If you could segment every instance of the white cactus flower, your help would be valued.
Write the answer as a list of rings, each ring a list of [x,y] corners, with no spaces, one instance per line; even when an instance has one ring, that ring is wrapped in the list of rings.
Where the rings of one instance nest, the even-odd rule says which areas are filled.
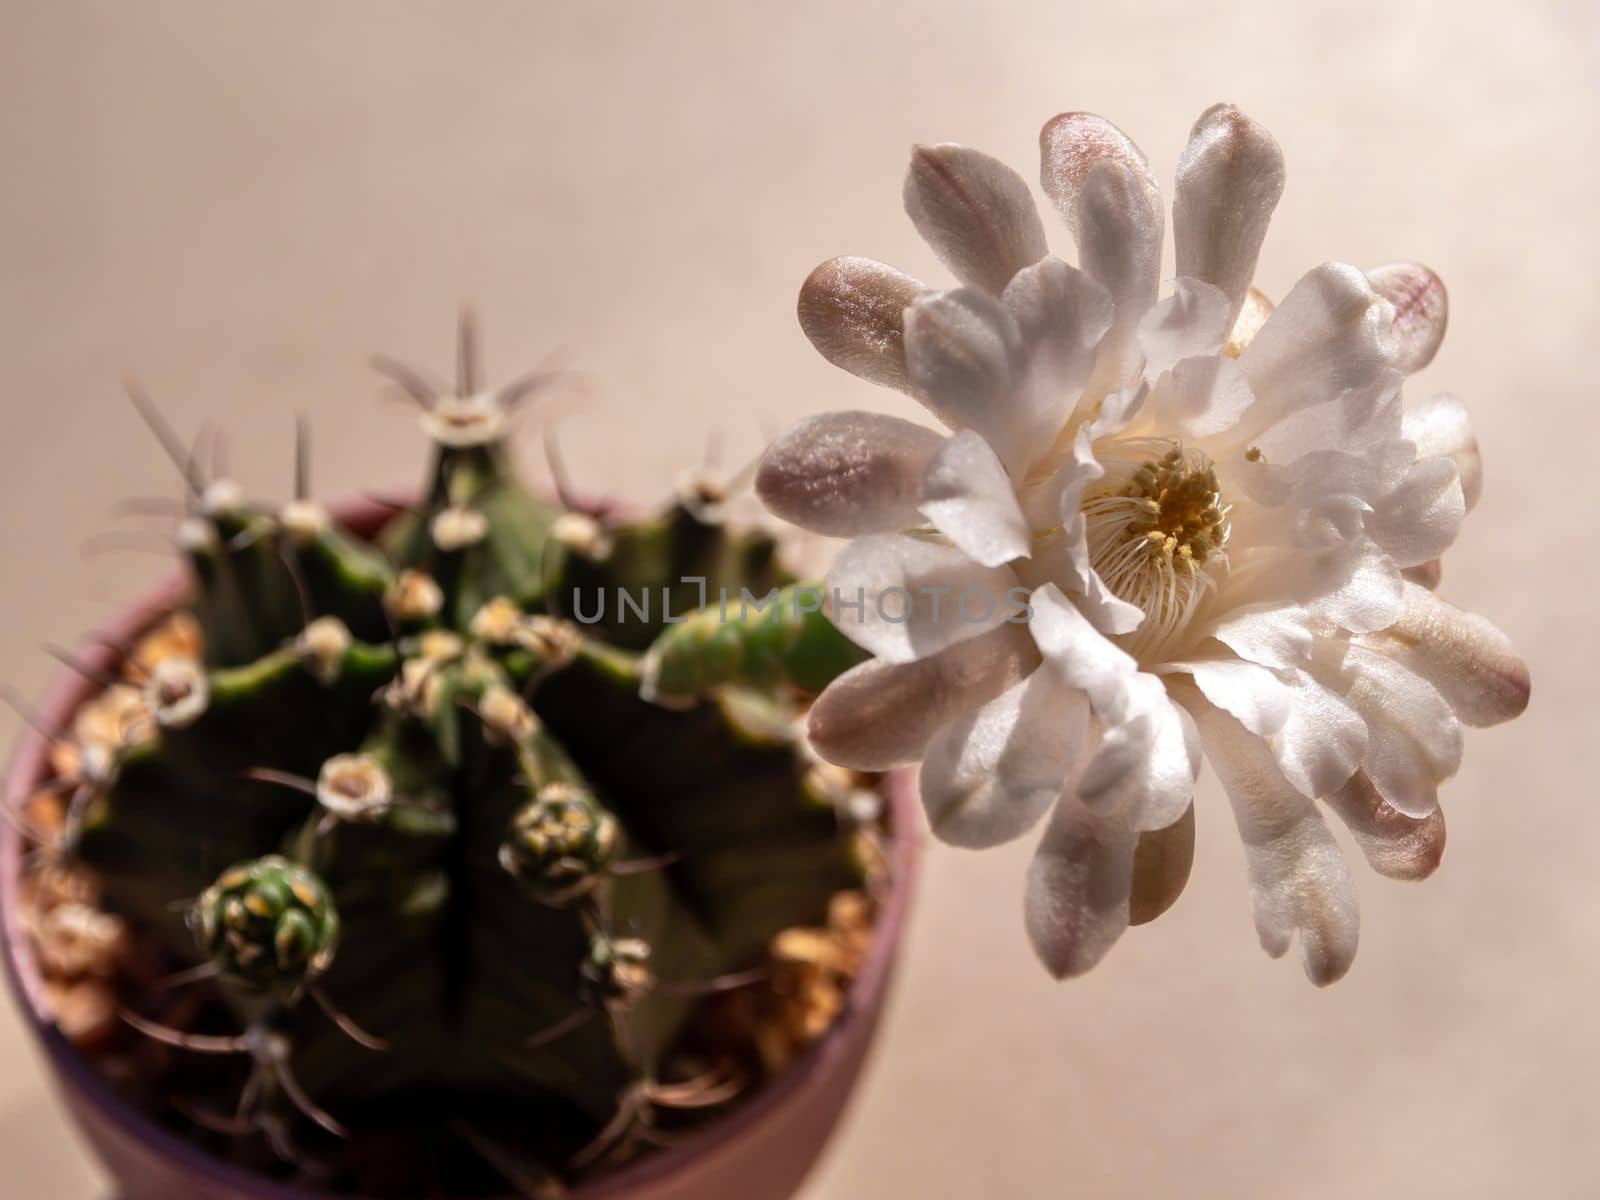
[[[950,432],[859,411],[803,420],[766,452],[757,489],[775,513],[820,534],[850,537],[827,580],[834,621],[874,657],[831,684],[812,708],[809,733],[823,758],[865,771],[921,760],[921,795],[936,835],[975,848],[1016,839],[1050,814],[1025,886],[1026,928],[1041,959],[1059,977],[1090,969],[1128,926],[1158,916],[1182,891],[1193,853],[1192,788],[1204,756],[1227,790],[1247,851],[1258,936],[1275,957],[1299,934],[1307,973],[1319,985],[1343,976],[1357,948],[1357,894],[1319,808],[1333,809],[1380,873],[1418,879],[1437,866],[1444,842],[1436,790],[1461,760],[1460,725],[1509,720],[1527,704],[1529,677],[1502,634],[1480,618],[1455,610],[1412,579],[1431,579],[1480,488],[1476,445],[1463,406],[1446,396],[1404,409],[1401,382],[1431,359],[1445,330],[1445,292],[1433,272],[1411,263],[1364,271],[1332,262],[1308,272],[1275,309],[1250,286],[1266,226],[1284,185],[1281,151],[1266,131],[1229,105],[1203,113],[1179,164],[1173,208],[1178,276],[1169,295],[1158,294],[1164,214],[1145,156],[1113,125],[1088,113],[1057,116],[1042,131],[1042,184],[1077,240],[1079,267],[1052,256],[1026,183],[997,160],[953,144],[915,149],[904,192],[908,214],[962,286],[941,292],[868,259],[832,259],[806,280],[798,307],[805,332],[829,360],[864,378],[911,392]]]

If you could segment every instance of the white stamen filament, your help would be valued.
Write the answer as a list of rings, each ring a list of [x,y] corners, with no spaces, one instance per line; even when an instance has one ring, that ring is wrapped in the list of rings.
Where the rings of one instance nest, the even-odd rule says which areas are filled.
[[[1134,631],[1117,639],[1128,653],[1143,660],[1167,645],[1188,625],[1227,567],[1228,505],[1223,505],[1209,459],[1170,440],[1143,438],[1114,442],[1100,451],[1106,474],[1082,501],[1090,563],[1107,587],[1119,598],[1143,610],[1146,618]]]

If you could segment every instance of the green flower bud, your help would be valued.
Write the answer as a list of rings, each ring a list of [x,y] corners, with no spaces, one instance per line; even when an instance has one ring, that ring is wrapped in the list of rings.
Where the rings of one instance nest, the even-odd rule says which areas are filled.
[[[314,874],[275,854],[228,868],[197,900],[191,914],[191,924],[201,951],[217,966],[222,977],[263,991],[291,990],[320,976],[331,963],[338,939],[339,920],[327,887]]]
[[[617,823],[586,788],[559,782],[545,785],[534,800],[523,806],[515,815],[500,850],[500,862],[508,872],[529,886],[540,900],[554,904],[564,903],[590,889],[613,857],[617,841]]]

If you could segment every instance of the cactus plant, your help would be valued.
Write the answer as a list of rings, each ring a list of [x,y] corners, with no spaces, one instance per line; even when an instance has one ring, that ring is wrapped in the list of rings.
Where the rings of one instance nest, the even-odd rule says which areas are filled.
[[[201,657],[137,658],[96,702],[96,720],[68,740],[70,803],[51,859],[89,873],[102,904],[183,974],[160,985],[123,990],[128,1035],[166,1063],[146,1090],[173,1099],[168,1118],[219,1148],[268,1163],[263,1144],[299,1170],[370,1191],[504,1191],[504,1178],[536,1195],[671,1135],[692,1109],[715,1106],[751,1081],[686,1053],[685,1033],[708,994],[764,985],[772,942],[786,931],[827,925],[838,896],[857,894],[874,873],[872,816],[850,803],[872,779],[848,777],[808,756],[797,721],[807,697],[862,657],[792,586],[755,613],[719,612],[715,596],[760,597],[793,582],[769,533],[729,528],[723,487],[695,477],[664,510],[639,518],[542,499],[517,480],[506,441],[514,411],[549,381],[537,374],[493,391],[480,382],[470,324],[464,320],[453,391],[386,359],[379,364],[411,398],[434,448],[427,488],[371,542],[342,527],[309,495],[304,440],[294,498],[276,509],[252,503],[229,480],[208,478],[147,400],[135,398],[182,471],[189,504],[177,538],[189,567]]]

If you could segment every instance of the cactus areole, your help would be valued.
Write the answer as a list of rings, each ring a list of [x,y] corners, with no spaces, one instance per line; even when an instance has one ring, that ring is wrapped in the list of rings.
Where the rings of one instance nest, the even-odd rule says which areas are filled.
[[[809,697],[861,657],[820,614],[797,605],[719,620],[710,595],[766,595],[791,584],[770,534],[729,524],[724,489],[695,488],[641,519],[541,499],[513,474],[506,441],[520,406],[550,381],[544,375],[485,389],[465,322],[456,390],[444,395],[407,368],[380,363],[415,404],[432,446],[431,476],[417,504],[396,508],[379,535],[346,529],[308,494],[304,437],[291,501],[261,505],[225,479],[206,478],[149,404],[136,397],[180,468],[189,500],[177,540],[192,579],[187,605],[122,659],[52,745],[54,833],[30,827],[32,873],[70,878],[131,932],[131,950],[114,966],[109,1028],[95,1050],[132,1101],[208,1150],[267,1175],[366,1196],[551,1194],[649,1153],[736,1108],[782,1067],[792,1032],[762,1026],[798,1003],[790,964],[781,1005],[772,943],[787,930],[824,929],[839,895],[879,896],[890,883],[877,807],[858,804],[876,778],[822,779],[799,731]],[[620,595],[653,598],[649,607],[602,603]]]

